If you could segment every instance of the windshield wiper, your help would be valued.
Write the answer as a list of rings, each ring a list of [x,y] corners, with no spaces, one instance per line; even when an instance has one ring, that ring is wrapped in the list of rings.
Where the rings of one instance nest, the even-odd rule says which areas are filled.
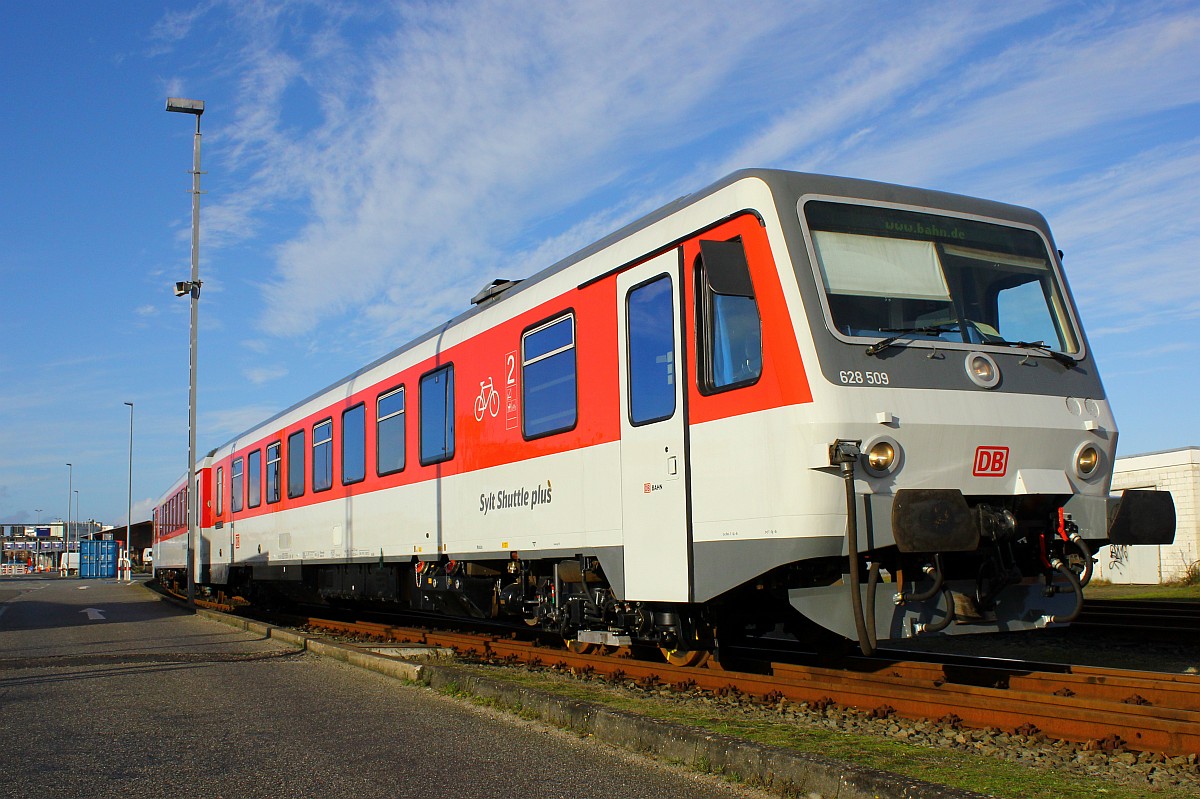
[[[993,345],[1029,349],[1044,353],[1066,367],[1071,368],[1077,367],[1079,362],[1067,354],[1049,348],[1044,341],[1010,341],[1002,339],[992,339],[986,343]]]
[[[894,333],[894,335],[883,339],[868,347],[865,351],[866,355],[873,356],[892,346],[902,338],[915,334],[938,335],[948,332],[955,332],[961,329],[958,323],[951,323],[928,326],[900,328],[880,328],[880,332]]]

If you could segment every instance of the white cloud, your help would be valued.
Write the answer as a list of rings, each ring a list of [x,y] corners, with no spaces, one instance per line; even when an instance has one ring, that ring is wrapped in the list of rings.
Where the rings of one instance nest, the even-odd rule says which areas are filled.
[[[1155,117],[1200,102],[1200,14],[1187,5],[1077,6],[1049,1],[1035,4],[941,3],[881,11],[874,3],[811,7],[768,3],[731,26],[723,6],[644,3],[578,5],[436,4],[304,6],[224,5],[242,39],[222,54],[222,73],[236,84],[236,110],[214,135],[214,150],[240,181],[207,206],[204,235],[213,250],[251,239],[272,250],[274,274],[252,279],[262,293],[261,330],[273,336],[298,337],[336,323],[336,336],[314,336],[314,347],[373,350],[431,328],[459,310],[486,279],[529,275],[646,211],[742,166],[783,166],[905,182],[1018,201],[1039,200],[1063,236],[1075,241],[1087,203],[1063,199],[1096,163],[1158,164],[1170,175],[1174,155],[1140,156],[1137,130],[1155,124]],[[1126,183],[1137,196],[1091,208],[1098,218],[1112,219],[1160,191]],[[1164,243],[1156,254],[1182,265],[1192,239],[1185,236]],[[1129,280],[1117,260],[1096,267],[1104,278]],[[167,32],[201,24],[195,14],[163,23]],[[277,369],[245,371],[256,384],[278,378]],[[1127,324],[1114,302],[1103,324]],[[1187,183],[1180,178],[1170,188],[1187,202]]]
[[[152,520],[152,512],[155,508],[156,502],[156,498],[141,498],[133,501],[131,508],[129,508],[129,514],[135,524],[141,522]],[[120,510],[119,514],[111,523],[114,528],[123,528],[126,524],[126,507],[123,505]]]
[[[999,167],[996,182],[1014,182],[1031,176],[1023,164],[1034,152],[1044,157],[1052,152],[1059,160],[1059,171],[1078,166],[1099,138],[1111,139],[1136,120],[1150,118],[1156,113],[1200,102],[1200,16],[1192,10],[1172,15],[1154,16],[1134,26],[1113,29],[1059,31],[1047,29],[1041,37],[1003,49],[993,57],[975,61],[966,79],[976,90],[967,95],[938,92],[939,104],[924,103],[918,116],[898,115],[880,135],[872,137],[848,161],[854,174],[931,185],[964,173]],[[1000,75],[985,86],[980,75]]]
[[[226,409],[204,414],[202,420],[198,422],[197,428],[204,430],[206,437],[216,440],[242,433],[278,412],[282,408],[263,405],[254,405]]]
[[[252,383],[259,385],[278,379],[287,375],[289,371],[283,367],[254,367],[243,369],[243,375]]]
[[[1195,224],[1200,215],[1200,138],[1178,145],[1157,147],[1070,182],[1040,187],[1046,198],[1047,213],[1055,227],[1057,242],[1067,253],[1065,262],[1075,294],[1094,337],[1148,328],[1195,325],[1200,316],[1200,281],[1195,278],[1195,253],[1200,251],[1200,231]]]
[[[225,134],[233,160],[256,167],[248,186],[213,209],[215,235],[250,235],[255,229],[254,210],[299,198],[311,209],[310,221],[277,247],[277,276],[267,283],[265,329],[286,335],[303,332],[353,306],[367,306],[367,317],[408,315],[414,293],[435,299],[408,321],[410,331],[463,306],[481,278],[530,224],[588,196],[622,172],[612,155],[618,147],[632,144],[648,154],[680,144],[679,120],[691,112],[767,28],[772,14],[754,15],[731,27],[722,16],[662,5],[628,23],[641,6],[623,5],[521,7],[520,14],[505,6],[404,6],[396,12],[394,32],[379,39],[340,73],[324,56],[343,53],[333,21],[321,30],[318,49],[299,59],[281,52],[274,38],[277,20],[253,20],[251,53],[237,68],[248,73],[246,102],[260,111],[238,113],[238,122]],[[280,95],[301,90],[315,93],[321,118],[314,128],[293,131],[279,115]],[[356,93],[347,76],[363,78]]]
[[[749,164],[797,162],[806,168],[840,161],[844,153],[854,153],[864,146],[875,148],[883,131],[874,126],[893,114],[905,115],[931,86],[936,87],[962,56],[997,30],[1039,13],[1044,9],[1034,4],[987,6],[966,3],[928,8],[928,12],[858,20],[853,34],[844,29],[837,30],[830,49],[838,55],[837,60],[822,63],[797,76],[795,92],[781,95],[781,109],[769,126],[749,139],[722,163],[721,174]]]

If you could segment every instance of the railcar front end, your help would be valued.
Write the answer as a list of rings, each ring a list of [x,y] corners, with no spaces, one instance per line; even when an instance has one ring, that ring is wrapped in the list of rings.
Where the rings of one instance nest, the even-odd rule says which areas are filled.
[[[796,266],[800,284],[812,283],[807,308],[823,380],[813,396],[829,418],[817,424],[827,451],[827,482],[842,481],[847,528],[842,574],[827,584],[789,587],[789,601],[800,613],[872,649],[875,641],[932,632],[960,633],[1024,629],[1071,620],[1079,612],[1095,549],[1102,544],[1167,544],[1174,536],[1174,510],[1168,493],[1127,491],[1120,498],[1108,498],[1118,433],[1044,219],[1032,211],[928,192],[869,186],[857,195],[802,189],[794,208],[804,236]]]

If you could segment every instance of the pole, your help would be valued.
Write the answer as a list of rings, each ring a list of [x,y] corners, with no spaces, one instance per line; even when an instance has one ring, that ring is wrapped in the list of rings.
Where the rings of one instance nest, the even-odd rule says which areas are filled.
[[[71,507],[73,492],[73,465],[70,463],[65,464],[69,467],[69,485],[68,502],[67,525],[64,532],[65,547],[68,554],[70,550],[71,520],[72,520]],[[70,560],[68,556],[68,565]]]
[[[190,295],[189,390],[189,439],[186,495],[187,503],[187,560],[186,569],[188,602],[190,607],[195,608],[195,544],[198,533],[200,509],[200,493],[196,484],[196,408],[198,304],[201,285],[199,277],[199,232],[201,153],[201,137],[200,118],[204,111],[204,101],[168,96],[166,106],[168,112],[193,114],[196,118],[193,150],[191,280],[188,284],[176,283],[176,296],[182,296],[181,287],[186,285]]]
[[[133,434],[134,422],[134,402],[124,402],[130,409],[129,446],[128,477],[127,510],[126,549],[126,558],[132,563],[132,558],[131,520],[132,492]]]
[[[192,181],[192,221],[190,323],[189,404],[189,435],[187,500],[188,510],[187,566],[187,595],[189,607],[195,607],[195,542],[199,511],[199,493],[196,489],[196,418],[198,302],[200,291],[199,268],[199,246],[201,147],[200,114],[195,117],[196,126],[194,138]]]

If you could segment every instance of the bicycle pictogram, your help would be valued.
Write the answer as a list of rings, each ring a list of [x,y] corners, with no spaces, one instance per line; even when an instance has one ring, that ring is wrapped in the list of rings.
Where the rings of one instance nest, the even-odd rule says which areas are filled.
[[[489,377],[486,381],[480,381],[481,394],[476,398],[474,405],[476,421],[482,421],[486,410],[493,418],[498,415],[500,400],[499,392],[494,388],[493,379]]]

